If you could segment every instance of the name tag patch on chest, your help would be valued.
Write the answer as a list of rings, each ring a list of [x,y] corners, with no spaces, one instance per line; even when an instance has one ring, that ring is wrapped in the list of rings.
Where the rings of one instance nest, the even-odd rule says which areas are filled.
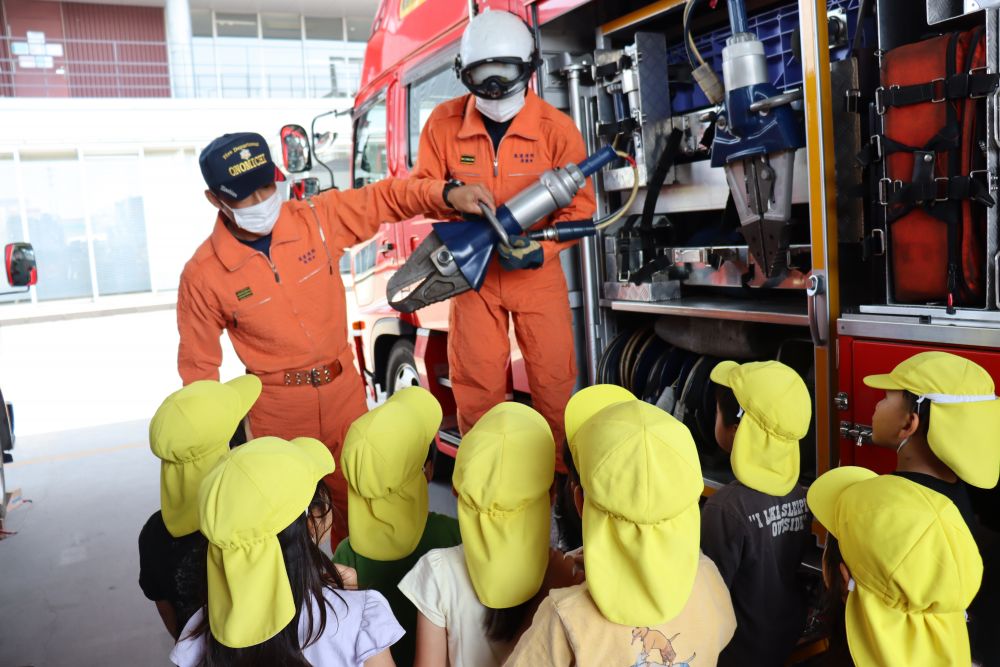
[[[475,164],[475,155],[461,155],[460,160],[461,164]]]
[[[529,164],[534,162],[535,158],[535,153],[529,153],[521,152],[519,153],[514,153],[514,158],[523,164]]]
[[[317,257],[317,253],[316,249],[312,249],[298,257],[299,261],[304,264],[308,264],[313,261]]]
[[[241,301],[251,297],[253,293],[250,287],[246,287],[236,292],[236,297]]]

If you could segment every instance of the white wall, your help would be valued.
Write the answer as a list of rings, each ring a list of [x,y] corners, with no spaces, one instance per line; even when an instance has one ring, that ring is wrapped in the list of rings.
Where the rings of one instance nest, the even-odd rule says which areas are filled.
[[[153,283],[163,285],[166,277],[179,275],[184,262],[211,230],[215,212],[205,202],[194,156],[217,135],[235,131],[256,131],[270,140],[274,156],[280,161],[278,134],[281,125],[294,122],[308,128],[313,116],[351,103],[342,99],[256,99],[252,100],[148,99],[0,99],[0,161],[20,177],[0,179],[0,210],[7,201],[6,214],[17,216],[17,201],[21,202],[21,216],[26,215],[24,175],[24,156],[75,154],[86,172],[90,167],[88,156],[136,154],[143,173],[143,203]],[[0,382],[7,400],[14,401],[18,433],[26,435],[148,418],[162,399],[181,384],[176,372],[177,333],[172,306],[175,293],[170,291],[69,301],[0,304]],[[340,148],[350,143],[350,116],[327,118],[322,129],[338,131]],[[225,380],[244,371],[223,336],[226,358],[222,375]],[[86,207],[89,193],[84,189],[81,202],[51,201],[52,211]],[[189,151],[189,157],[175,161],[159,157],[172,150]],[[48,205],[37,193],[32,198],[32,207]],[[40,279],[58,267],[45,267],[40,260]],[[155,189],[150,192],[150,173]]]
[[[199,149],[218,135],[236,131],[253,131],[262,133],[276,148],[279,128],[286,123],[299,123],[308,129],[311,119],[320,113],[350,106],[352,101],[340,98],[300,99],[263,98],[259,99],[82,99],[8,98],[0,101],[0,151],[13,150],[31,151],[72,148],[97,150],[128,146],[158,147],[169,146],[193,146]],[[350,120],[346,116],[339,119],[341,141],[350,141]]]

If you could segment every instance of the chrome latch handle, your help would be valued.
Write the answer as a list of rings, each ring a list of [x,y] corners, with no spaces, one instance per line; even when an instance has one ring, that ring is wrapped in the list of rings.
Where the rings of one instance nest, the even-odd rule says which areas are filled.
[[[819,346],[825,346],[828,342],[828,317],[826,313],[826,294],[825,273],[815,271],[807,278],[807,308],[810,331],[814,345]]]

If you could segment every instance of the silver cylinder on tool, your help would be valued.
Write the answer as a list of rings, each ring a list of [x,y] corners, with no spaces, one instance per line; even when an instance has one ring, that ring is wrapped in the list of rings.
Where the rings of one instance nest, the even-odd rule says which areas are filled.
[[[764,46],[756,36],[750,33],[739,33],[727,39],[727,45],[723,50],[723,75],[725,90],[730,91],[749,86],[763,84],[769,82]]]
[[[519,193],[505,203],[506,208],[523,229],[527,229],[555,211],[569,205],[577,193],[586,183],[586,178],[576,165],[570,164],[563,169],[550,170],[543,173],[536,184]]]

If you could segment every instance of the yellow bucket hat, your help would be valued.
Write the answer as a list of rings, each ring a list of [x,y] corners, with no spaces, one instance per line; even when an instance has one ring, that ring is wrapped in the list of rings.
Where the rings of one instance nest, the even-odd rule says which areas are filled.
[[[364,415],[352,424],[345,439],[341,460],[342,469],[348,484],[348,519],[351,547],[361,555],[378,561],[392,561],[402,559],[413,552],[422,537],[428,514],[428,486],[423,470],[429,447],[441,424],[442,409],[431,393],[421,387],[410,387],[395,393],[387,402]]]
[[[202,479],[229,449],[229,443],[237,427],[260,395],[262,387],[259,377],[247,374],[225,383],[205,380],[192,383],[168,396],[154,414],[149,429],[151,452],[161,460],[160,496],[163,520],[170,534],[178,538],[198,531],[198,490]]]
[[[566,437],[575,460],[574,438],[581,426],[595,414],[605,408],[616,403],[638,400],[631,392],[620,386],[608,384],[601,384],[584,388],[572,396],[567,404],[564,415],[564,422]]]
[[[298,438],[289,442],[273,437],[261,437],[233,450],[207,475],[201,486],[199,500],[201,530],[209,542],[207,563],[208,613],[211,632],[220,643],[231,648],[242,648],[259,644],[276,635],[292,620],[296,612],[282,552],[277,535],[305,513],[314,496],[317,483],[335,469],[333,457],[323,443],[311,438]]]
[[[731,464],[736,478],[747,487],[772,496],[785,496],[793,489],[800,475],[800,455],[799,442],[807,433],[812,413],[812,404],[808,390],[802,379],[793,369],[777,361],[753,362],[740,365],[733,361],[722,361],[711,371],[711,380],[732,390],[744,414],[737,429],[731,455]]]
[[[865,377],[863,383],[872,388],[886,390],[906,390],[931,403],[927,440],[933,452],[962,480],[976,487],[989,489],[996,486],[1000,477],[1000,444],[996,439],[1000,426],[1000,402],[996,398],[993,378],[981,367],[969,360],[950,353],[931,351],[917,354],[897,365],[890,373]]]
[[[659,625],[677,616],[686,604],[693,587],[699,560],[700,530],[699,498],[705,486],[696,447],[688,428],[667,413],[641,401],[618,402],[596,413],[579,429],[575,437],[576,461],[585,493],[583,517],[584,556],[589,590],[603,616],[614,623],[636,627]]]
[[[981,557],[968,527],[954,504],[946,497],[906,478],[889,475],[879,477],[867,469],[850,466],[832,470],[819,477],[810,487],[806,500],[817,519],[839,540],[842,554],[856,584],[847,601],[846,625],[849,648],[855,663],[861,667],[889,665],[912,665],[969,666],[971,659],[965,612],[979,588],[983,569]]]
[[[458,517],[467,567],[478,599],[487,607],[499,609],[514,607],[532,598],[540,589],[548,563],[551,509],[549,492],[554,478],[554,443],[549,426],[541,415],[529,407],[515,403],[502,403],[489,410],[463,438],[456,460],[453,478],[458,497]]]

